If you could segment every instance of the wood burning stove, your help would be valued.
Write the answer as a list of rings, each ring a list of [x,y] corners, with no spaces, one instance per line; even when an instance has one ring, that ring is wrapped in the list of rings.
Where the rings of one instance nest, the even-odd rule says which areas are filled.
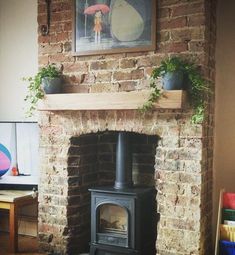
[[[131,138],[131,134],[126,132],[119,132],[118,137],[116,155],[116,178],[114,187],[102,187],[90,189],[91,193],[91,238],[90,255],[120,255],[124,254],[139,255],[149,255],[156,254],[154,247],[155,247],[155,230],[152,226],[156,226],[154,222],[156,218],[153,214],[155,207],[155,193],[154,188],[133,186],[132,177],[132,158],[130,138]]]

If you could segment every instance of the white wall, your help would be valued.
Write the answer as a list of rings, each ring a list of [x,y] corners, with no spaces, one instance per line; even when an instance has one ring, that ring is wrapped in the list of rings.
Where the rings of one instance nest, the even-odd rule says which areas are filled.
[[[24,98],[26,94],[26,84],[21,81],[22,77],[34,75],[37,71],[38,50],[37,45],[37,0],[0,0],[0,121],[19,121],[30,120],[25,118],[24,109],[23,109],[25,105]],[[19,232],[24,234],[37,235],[37,225],[36,208],[27,208],[26,211],[30,216],[21,217]],[[8,230],[8,215],[1,214],[0,221],[0,229],[4,231]]]
[[[216,60],[216,120],[215,137],[214,174],[214,203],[215,207],[214,211],[217,211],[219,191],[219,189],[224,188],[228,191],[232,191],[235,192],[235,31],[234,27],[235,21],[235,1],[230,1],[218,0],[217,23],[217,37]]]
[[[37,71],[38,66],[37,65],[38,54],[37,43],[37,0],[0,0],[0,121],[7,120],[30,120],[25,118],[24,109],[25,104],[24,99],[26,92],[26,84],[22,81],[22,77],[34,75]]]

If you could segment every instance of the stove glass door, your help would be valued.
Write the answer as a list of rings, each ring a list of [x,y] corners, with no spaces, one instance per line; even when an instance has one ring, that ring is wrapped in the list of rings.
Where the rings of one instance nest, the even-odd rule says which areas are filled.
[[[100,206],[99,217],[100,215],[99,224],[99,233],[110,233],[123,235],[127,235],[128,221],[128,214],[126,210],[122,207],[117,205],[111,204],[105,204]]]

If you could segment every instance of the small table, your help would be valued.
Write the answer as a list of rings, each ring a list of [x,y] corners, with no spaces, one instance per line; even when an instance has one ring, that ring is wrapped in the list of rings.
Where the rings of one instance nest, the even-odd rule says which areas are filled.
[[[17,212],[19,208],[28,205],[37,204],[37,193],[36,193],[32,191],[12,190],[0,190],[0,209],[5,209],[9,210],[9,221],[10,243],[10,252],[14,253],[18,251],[18,214]]]

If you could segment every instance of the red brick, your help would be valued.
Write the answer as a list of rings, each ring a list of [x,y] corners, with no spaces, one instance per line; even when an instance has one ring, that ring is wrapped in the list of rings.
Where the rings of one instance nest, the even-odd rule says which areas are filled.
[[[137,70],[133,70],[131,73],[131,78],[132,80],[141,79],[144,77],[144,70],[142,69],[135,69]]]
[[[47,20],[47,15],[45,14],[41,14],[43,15],[38,15],[37,20],[38,24],[46,24]]]
[[[151,58],[152,57],[148,56],[146,57],[142,57],[137,60],[137,67],[147,67],[152,65]]]
[[[172,7],[172,17],[182,16],[192,14],[204,13],[205,7],[204,9],[204,4],[203,2],[195,3],[189,3],[191,2],[187,3],[187,4],[174,7]]]
[[[150,67],[154,65],[154,66],[159,65],[164,57],[164,56],[161,55],[161,56],[155,54],[153,55],[141,58],[138,59],[137,66],[140,67]]]
[[[42,5],[41,3],[39,6],[38,4],[38,14],[45,14],[46,12],[46,4]]]
[[[120,68],[124,69],[127,68],[131,68],[135,67],[136,63],[136,59],[122,59],[120,62]]]
[[[38,58],[38,62],[39,66],[43,66],[48,64],[49,62],[49,57],[47,56],[39,56]]]
[[[164,20],[159,22],[159,26],[160,30],[166,29],[181,28],[186,26],[187,25],[187,21],[186,17],[179,17],[177,18],[176,18],[168,20]]]
[[[201,41],[193,41],[189,43],[189,50],[195,52],[204,52],[205,48],[205,43]]]
[[[71,39],[69,35],[69,33],[65,32],[60,32],[62,33],[57,33],[56,36],[56,41],[59,42],[63,41],[67,41]]]
[[[151,76],[152,72],[154,67],[149,67],[145,69],[145,75],[149,77]]]
[[[88,72],[88,64],[85,62],[78,62],[76,63],[65,63],[63,64],[64,68],[64,73],[76,72],[80,73],[84,73]]]
[[[107,62],[105,61],[95,61],[97,62],[92,62],[90,66],[90,69],[93,70],[100,70],[107,69]]]
[[[157,66],[160,65],[161,61],[167,56],[163,55],[158,55],[154,54],[156,55],[151,56],[151,62],[153,66]]]
[[[38,43],[41,44],[49,43],[51,38],[48,34],[47,36],[40,35],[38,37]]]
[[[188,24],[189,28],[191,26],[198,26],[205,25],[206,20],[204,15],[202,14],[198,14],[200,15],[194,15],[189,17],[188,20]]]
[[[169,41],[170,37],[170,35],[169,31],[161,31],[158,33],[157,34],[158,41],[162,42]]]
[[[132,76],[131,72],[127,72],[118,71],[114,72],[113,77],[113,79],[118,81],[121,80],[131,80]]]
[[[177,30],[172,30],[171,33],[171,39],[174,41],[186,41],[204,39],[204,34],[205,32],[203,28],[198,27],[196,28],[188,28]]]
[[[189,0],[160,0],[159,3],[160,6],[162,7],[174,5],[185,3],[189,2]],[[196,0],[190,0],[191,2]]]
[[[53,23],[57,22],[61,22],[71,20],[72,22],[72,12],[70,11],[66,11],[64,12],[52,13],[51,18],[51,22]]]
[[[51,9],[52,13],[57,12],[62,12],[66,11],[71,10],[72,6],[71,3],[67,2],[68,3],[64,2],[58,3],[53,3],[52,1]]]
[[[72,31],[72,22],[66,22],[63,24],[64,28],[63,30],[66,31]]]
[[[118,66],[118,62],[115,60],[111,60],[107,61],[98,61],[92,62],[90,66],[90,70],[101,70],[116,69]]]
[[[158,15],[157,13],[158,17],[159,18],[169,18],[171,13],[171,9],[169,8],[159,8],[158,11]]]
[[[175,43],[169,43],[161,44],[159,48],[159,52],[166,53],[177,53],[184,52],[188,50],[188,46],[186,42],[177,42]]]
[[[181,58],[191,62],[193,62],[197,65],[202,65],[200,64],[204,63],[205,59],[205,54],[200,52],[189,52],[189,51],[186,53],[171,54],[171,56],[178,56],[178,57],[180,56]]]
[[[52,24],[51,23],[50,30],[50,34],[53,33],[57,33],[65,31],[64,30],[64,23],[57,22]]]
[[[95,83],[96,78],[94,74],[92,73],[87,73],[89,74],[85,74],[84,83],[91,84]]]
[[[50,55],[50,62],[56,63],[71,62],[73,59],[73,57],[66,55],[62,53],[57,53],[59,54],[54,54]]]
[[[67,32],[61,32],[57,33],[50,33],[48,37],[49,37],[49,42],[52,43],[63,42],[71,40],[71,34]]]
[[[77,85],[81,83],[82,77],[81,75],[70,75],[72,76],[68,75],[65,75],[64,78],[65,83],[68,85]]]
[[[54,44],[48,45],[50,44],[44,45],[39,45],[39,54],[48,54],[61,53],[62,51],[62,46],[59,42],[59,44]]]
[[[135,81],[126,81],[122,82],[119,82],[119,91],[131,91],[135,90],[136,85],[137,85]]]
[[[126,56],[129,57],[134,57],[145,56],[149,54],[146,52],[132,52],[128,53],[127,51]]]
[[[112,73],[110,72],[104,72],[102,73],[100,72],[96,74],[96,82],[109,82],[111,81]]]

